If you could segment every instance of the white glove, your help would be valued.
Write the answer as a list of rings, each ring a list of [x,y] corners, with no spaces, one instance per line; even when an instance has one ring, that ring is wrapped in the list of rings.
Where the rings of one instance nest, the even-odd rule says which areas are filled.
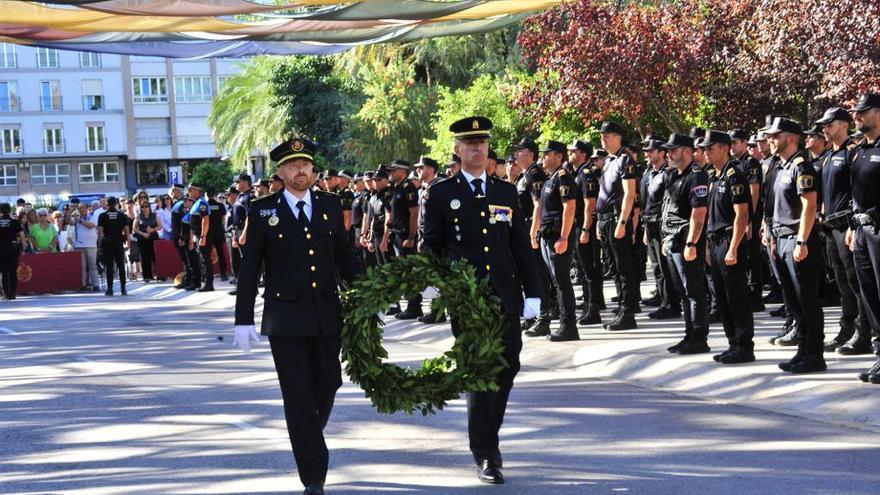
[[[428,299],[432,299],[436,298],[440,295],[439,294],[438,290],[434,287],[427,287],[421,294],[423,298]]]
[[[250,352],[251,348],[251,340],[258,343],[260,340],[260,336],[256,331],[254,325],[236,325],[234,328],[234,338],[233,345],[238,347],[245,352]]]
[[[523,318],[530,319],[538,317],[540,313],[540,306],[541,302],[540,298],[526,298],[524,302]]]

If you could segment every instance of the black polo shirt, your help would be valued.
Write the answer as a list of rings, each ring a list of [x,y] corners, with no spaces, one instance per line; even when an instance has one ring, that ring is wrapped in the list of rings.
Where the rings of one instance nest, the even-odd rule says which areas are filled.
[[[387,205],[390,215],[390,224],[392,229],[398,234],[404,236],[409,235],[410,209],[418,206],[418,190],[410,180],[404,180],[400,183],[390,187],[390,199]]]
[[[666,235],[676,235],[685,232],[690,222],[691,213],[694,208],[708,206],[708,197],[709,191],[707,174],[698,164],[692,163],[680,173],[674,169],[664,176],[664,197],[662,227],[662,232]]]
[[[576,174],[575,181],[579,194],[580,199],[577,203],[579,210],[576,211],[576,222],[578,226],[583,224],[584,217],[586,210],[586,200],[598,198],[599,189],[599,172],[597,167],[588,161],[581,166]]]
[[[566,201],[577,199],[578,193],[577,186],[575,180],[565,167],[559,167],[544,184],[540,194],[541,204],[541,225],[549,225],[557,220],[561,220],[563,215],[563,206]]]
[[[7,216],[7,217],[0,218],[0,248],[18,247],[19,239],[19,235],[23,230],[22,226],[18,219],[12,218]]]
[[[825,155],[820,163],[821,169],[816,171],[821,175],[822,193],[822,201],[825,217],[848,210],[852,208],[851,159],[850,149],[854,145],[848,138],[838,150],[832,149]]]
[[[801,196],[809,192],[817,191],[819,186],[818,176],[810,160],[804,151],[798,151],[786,161],[778,165],[773,189],[774,201],[773,226],[795,228],[799,226],[802,209]]]
[[[864,213],[872,208],[880,207],[880,138],[872,143],[865,143],[854,149],[852,165],[851,165],[853,208],[854,213]]]
[[[603,169],[600,181],[600,189],[597,201],[597,212],[604,214],[620,211],[624,194],[623,187],[623,180],[634,179],[638,179],[637,164],[631,159],[629,155],[621,151],[619,156],[609,155],[606,159],[606,163]]]
[[[130,220],[125,214],[118,210],[108,210],[100,214],[98,221],[98,226],[102,228],[103,243],[123,244],[124,240],[124,229],[129,226]]]
[[[209,228],[211,236],[220,237],[225,236],[224,224],[223,220],[227,212],[226,206],[214,199],[208,199],[209,207],[210,211],[209,216]]]
[[[735,161],[729,161],[722,170],[720,174],[716,174],[710,182],[709,202],[707,228],[708,232],[717,232],[733,226],[735,218],[734,204],[751,204],[751,196],[749,186],[749,180],[739,166],[741,162]]]
[[[540,198],[541,191],[545,181],[547,180],[547,175],[541,166],[537,162],[528,168],[517,182],[517,194],[520,207],[523,213],[524,219],[528,220],[532,219],[534,212],[534,201]]]
[[[779,159],[775,154],[762,161],[762,168],[766,166],[766,171],[762,187],[764,203],[763,204],[763,216],[766,218],[772,218],[774,214],[775,204],[775,195],[774,190],[775,180],[778,170]]]
[[[653,166],[647,170],[642,178],[640,185],[640,195],[642,202],[642,217],[644,221],[659,221],[662,213],[664,188],[664,176],[670,170],[665,163],[658,171]]]

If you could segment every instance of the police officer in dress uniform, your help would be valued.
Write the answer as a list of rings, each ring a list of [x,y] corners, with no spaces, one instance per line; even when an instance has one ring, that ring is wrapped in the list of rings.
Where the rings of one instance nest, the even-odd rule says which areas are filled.
[[[731,138],[731,154],[736,162],[736,167],[748,181],[748,187],[751,200],[751,217],[749,230],[744,241],[748,246],[749,251],[748,272],[748,283],[750,291],[750,305],[753,312],[759,312],[765,310],[762,294],[764,282],[764,262],[761,252],[761,239],[759,234],[761,223],[761,203],[761,181],[763,174],[760,161],[750,154],[749,147],[750,136],[745,129],[732,129],[728,133]]]
[[[550,341],[563,341],[580,340],[576,324],[575,296],[570,275],[572,260],[572,254],[577,242],[574,229],[575,221],[577,189],[573,175],[562,165],[567,153],[566,146],[560,142],[550,140],[542,150],[544,170],[549,176],[541,190],[540,201],[541,206],[539,234],[543,259],[550,273],[555,286],[560,307],[560,329],[548,336]]]
[[[685,336],[681,341],[667,349],[670,353],[693,354],[711,352],[707,342],[709,329],[705,266],[706,240],[704,227],[708,202],[708,176],[700,165],[694,161],[694,142],[692,137],[673,133],[663,147],[668,150],[668,159],[676,169],[665,175],[662,221],[663,248],[670,263],[670,271],[677,290],[681,298],[685,322]]]
[[[531,243],[539,272],[541,307],[540,315],[535,319],[526,319],[522,325],[525,335],[532,337],[549,335],[551,318],[556,306],[555,296],[552,288],[550,272],[543,260],[538,241],[538,231],[540,224],[540,193],[547,176],[542,166],[538,161],[538,145],[530,138],[526,137],[514,146],[516,162],[524,172],[516,184],[519,203],[525,221],[530,230]]]
[[[821,273],[821,254],[822,242],[815,228],[818,196],[818,177],[806,153],[798,149],[803,130],[798,122],[780,116],[766,132],[772,149],[780,158],[773,188],[774,196],[773,232],[775,237],[775,255],[782,260],[783,265],[780,270],[780,282],[790,304],[788,308],[792,315],[797,333],[798,351],[792,359],[778,364],[781,370],[794,373],[803,373],[825,370],[823,334],[824,316],[818,297],[818,290]]]
[[[11,205],[7,203],[0,203],[0,278],[2,278],[2,288],[5,300],[14,300],[16,296],[18,262],[24,243],[24,235],[22,226],[18,219],[11,217]]]
[[[880,94],[870,93],[863,95],[855,107],[851,109],[858,130],[864,134],[866,141],[853,150],[851,169],[853,215],[847,237],[852,250],[859,284],[864,302],[865,312],[872,331],[874,352],[878,356],[878,360],[871,368],[860,374],[859,378],[863,381],[869,381],[874,384],[880,384]]]
[[[618,315],[613,321],[604,325],[606,329],[613,331],[633,329],[637,327],[634,316],[637,311],[640,297],[633,238],[634,229],[633,216],[637,194],[637,165],[622,149],[622,142],[625,131],[621,125],[611,121],[605,121],[600,128],[602,147],[608,154],[601,176],[599,195],[597,201],[598,224],[599,233],[607,242],[613,263],[616,269],[620,290],[618,294]]]
[[[667,162],[667,151],[661,146],[666,142],[659,139],[648,139],[645,143],[645,150],[650,166],[643,176],[640,185],[640,196],[644,206],[642,210],[642,223],[644,227],[645,242],[653,267],[653,271],[657,292],[659,299],[658,309],[648,314],[649,318],[656,319],[665,319],[676,318],[681,315],[681,300],[672,278],[669,262],[662,249],[662,242],[663,238],[661,230],[665,175],[671,172]]]
[[[754,322],[752,312],[744,309],[750,304],[748,278],[750,247],[746,236],[750,225],[751,203],[750,191],[747,177],[739,167],[741,161],[731,158],[732,137],[726,132],[710,130],[697,146],[703,148],[709,162],[715,169],[710,185],[707,227],[707,236],[709,244],[710,267],[722,323],[728,342],[728,350],[713,357],[715,361],[726,364],[754,362]]]
[[[348,283],[364,270],[345,233],[341,203],[338,196],[310,189],[315,180],[314,145],[307,140],[298,138],[281,144],[271,151],[270,156],[276,164],[286,186],[283,190],[252,202],[248,220],[249,228],[247,244],[239,277],[235,314],[235,343],[244,350],[250,350],[250,342],[260,340],[254,328],[254,305],[262,263],[267,265],[261,333],[268,337],[280,384],[286,420],[296,464],[306,495],[322,494],[328,466],[328,452],[322,431],[329,419],[336,391],[341,385],[340,347],[341,315],[337,273]]]
[[[576,236],[575,251],[583,276],[582,290],[584,302],[584,310],[576,322],[582,325],[601,324],[600,308],[603,302],[601,263],[598,259],[600,255],[596,231],[596,201],[598,197],[599,187],[598,177],[601,172],[592,164],[593,146],[584,140],[575,140],[569,147],[570,162],[574,171],[576,188],[576,201],[575,224]]]
[[[829,108],[816,124],[821,126],[827,140],[832,146],[828,154],[823,158],[819,172],[822,184],[821,227],[825,234],[825,245],[841,298],[841,317],[839,321],[839,333],[830,341],[825,343],[825,351],[834,351],[846,355],[871,353],[870,332],[864,303],[859,286],[852,253],[848,248],[845,239],[852,213],[851,150],[857,147],[849,137],[849,128],[853,117],[842,107]]]
[[[115,196],[107,199],[108,209],[98,217],[98,236],[97,240],[104,260],[105,271],[107,283],[106,296],[113,296],[114,265],[119,273],[120,289],[121,295],[126,295],[125,249],[130,242],[130,219],[122,212],[117,210],[118,200]]]
[[[478,466],[478,479],[483,482],[496,484],[504,482],[498,438],[513,380],[519,369],[519,353],[522,346],[519,323],[520,312],[527,318],[536,316],[540,305],[537,260],[529,245],[529,233],[519,203],[515,187],[500,179],[488,177],[485,170],[491,122],[483,117],[472,117],[456,121],[450,128],[454,135],[456,152],[461,158],[462,169],[457,175],[437,182],[429,189],[425,207],[424,247],[426,251],[437,256],[466,260],[474,265],[478,274],[488,278],[494,291],[501,299],[505,323],[505,357],[509,365],[498,377],[499,390],[495,392],[468,393],[468,425],[471,451]],[[453,333],[457,329],[453,320]],[[523,290],[526,298],[523,303]]]
[[[418,232],[418,190],[408,178],[410,164],[404,160],[395,160],[388,168],[390,172],[392,184],[390,191],[389,199],[385,205],[386,210],[385,215],[386,226],[382,244],[393,246],[395,256],[400,257],[416,254],[416,243]],[[421,307],[422,297],[420,293],[412,296],[407,302],[407,306],[405,310],[396,314],[396,318],[402,320],[415,319],[424,315]]]

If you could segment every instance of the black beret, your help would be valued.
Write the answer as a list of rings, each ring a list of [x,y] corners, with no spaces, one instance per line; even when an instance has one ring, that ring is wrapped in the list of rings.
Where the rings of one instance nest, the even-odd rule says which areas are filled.
[[[315,148],[315,144],[309,140],[304,138],[295,138],[284,142],[275,147],[270,153],[270,159],[280,165],[284,162],[298,158],[302,158],[314,162]]]
[[[450,125],[449,129],[453,134],[456,139],[487,139],[491,137],[492,122],[488,118],[480,116],[472,116],[457,121]]]
[[[619,124],[613,121],[604,121],[600,128],[600,133],[606,134],[607,133],[615,133],[622,136],[625,134],[624,128]]]

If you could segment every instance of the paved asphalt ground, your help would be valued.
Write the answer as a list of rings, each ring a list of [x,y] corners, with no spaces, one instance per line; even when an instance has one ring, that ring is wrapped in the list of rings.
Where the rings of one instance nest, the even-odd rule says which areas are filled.
[[[0,494],[128,495],[141,494],[301,494],[285,429],[279,391],[266,341],[248,355],[231,347],[231,310],[174,301],[149,300],[135,294],[126,298],[83,295],[24,297],[0,307]],[[507,485],[489,486],[478,483],[467,447],[465,406],[458,400],[432,417],[376,414],[358,388],[348,383],[340,390],[327,433],[332,456],[327,491],[332,494],[711,494],[880,494],[880,433],[648,389],[584,376],[573,369],[550,369],[549,360],[526,360],[513,392],[502,437]],[[394,360],[403,363],[438,354],[438,346],[426,344],[425,335],[442,344],[448,328],[440,325],[419,328],[395,323],[389,326],[385,344]],[[416,330],[422,338],[409,339]]]

